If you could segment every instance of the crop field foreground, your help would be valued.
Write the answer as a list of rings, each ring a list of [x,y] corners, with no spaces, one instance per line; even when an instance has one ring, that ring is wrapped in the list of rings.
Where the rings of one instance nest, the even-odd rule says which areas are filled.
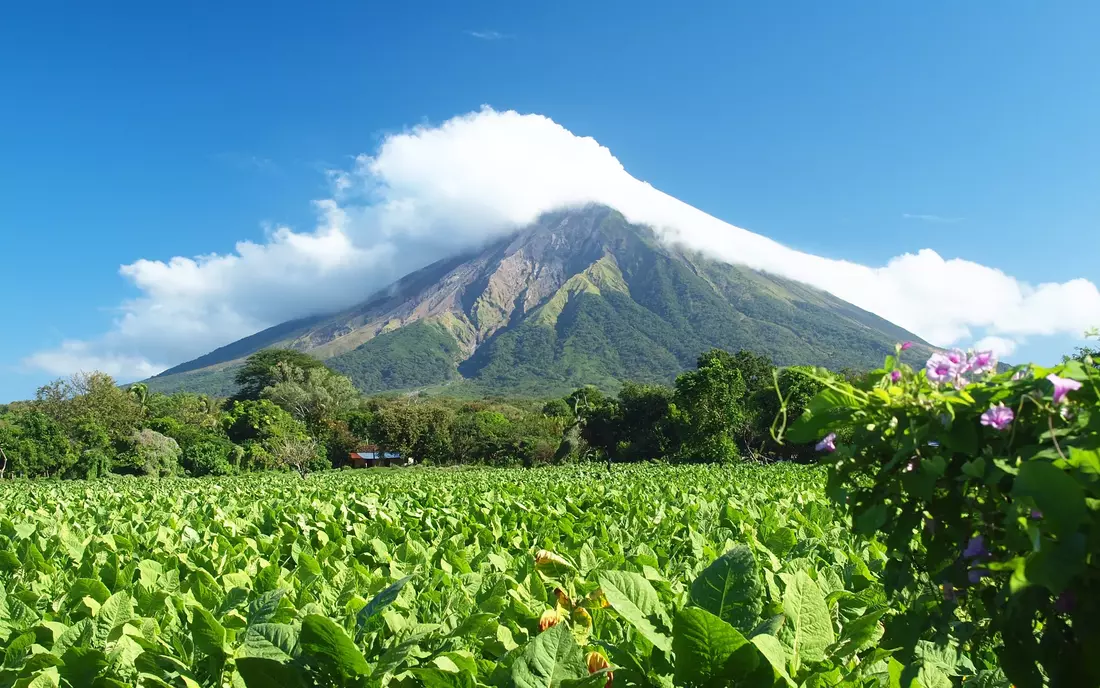
[[[879,576],[886,561],[877,543],[854,536],[824,496],[824,472],[799,466],[616,466],[613,471],[594,465],[531,470],[427,469],[326,472],[309,476],[262,474],[235,478],[1,483],[0,492],[0,686],[522,686],[887,686],[950,686],[967,667],[965,658],[929,644],[923,656],[904,664],[883,648],[885,598]]]

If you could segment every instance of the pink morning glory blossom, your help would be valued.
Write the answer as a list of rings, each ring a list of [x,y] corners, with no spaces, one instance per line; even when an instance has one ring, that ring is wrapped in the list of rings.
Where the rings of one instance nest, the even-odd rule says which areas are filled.
[[[910,349],[913,345],[913,341],[906,341],[900,345],[900,350],[903,351]]]
[[[890,374],[891,381],[895,383],[901,380],[902,374],[900,370],[893,370]]]
[[[996,357],[993,351],[982,351],[972,354],[968,360],[967,364],[969,371],[973,373],[982,374],[995,370],[997,363]]]
[[[1054,387],[1053,396],[1053,401],[1055,404],[1064,403],[1066,396],[1069,392],[1079,390],[1082,386],[1081,382],[1074,380],[1060,377],[1052,373],[1045,378],[1052,383]]]
[[[970,373],[981,375],[995,370],[996,364],[995,354],[991,351],[972,352],[968,354],[960,349],[953,349],[949,351],[933,354],[926,363],[927,378],[932,382],[937,383],[952,382],[958,389],[970,383],[965,376]]]
[[[980,420],[981,424],[985,426],[991,427],[998,431],[1002,431],[1007,428],[1014,418],[1014,413],[1012,409],[1002,403],[991,407],[981,415]]]
[[[933,382],[946,382],[955,376],[956,371],[955,367],[945,354],[935,353],[928,360],[926,364],[927,378]]]
[[[835,433],[830,433],[815,446],[816,451],[821,451],[832,452],[836,450],[835,441],[836,437]]]

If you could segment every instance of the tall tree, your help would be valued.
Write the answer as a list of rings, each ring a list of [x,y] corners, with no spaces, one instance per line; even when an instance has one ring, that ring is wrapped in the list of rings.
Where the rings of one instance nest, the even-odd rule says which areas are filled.
[[[0,416],[0,445],[6,458],[5,472],[13,476],[38,477],[43,476],[65,476],[77,462],[77,454],[60,424],[48,415],[34,409],[23,409]]]
[[[305,369],[284,361],[276,365],[273,372],[276,381],[261,392],[262,398],[270,399],[306,425],[315,434],[322,431],[327,421],[331,421],[353,408],[360,395],[349,379],[323,366],[317,366]]]
[[[766,356],[742,349],[730,357],[729,364],[740,372],[746,387],[747,394],[752,394],[762,389],[773,389],[773,371],[776,365]]]
[[[60,423],[72,437],[79,425],[93,424],[101,427],[112,441],[126,440],[137,429],[143,419],[143,408],[134,395],[118,387],[112,377],[102,372],[77,373],[67,379],[60,379],[38,389],[34,404],[36,408]]]
[[[740,456],[735,437],[744,420],[743,403],[746,391],[746,385],[733,357],[726,351],[714,349],[699,356],[696,370],[681,374],[676,381],[674,398],[678,414],[682,443],[680,453],[683,458],[699,460],[732,460]]]
[[[259,399],[264,389],[278,383],[280,379],[277,369],[280,364],[287,364],[299,369],[306,370],[324,366],[318,359],[297,350],[272,348],[262,350],[253,354],[247,358],[244,365],[236,374],[234,380],[239,389],[233,400],[241,401]]]

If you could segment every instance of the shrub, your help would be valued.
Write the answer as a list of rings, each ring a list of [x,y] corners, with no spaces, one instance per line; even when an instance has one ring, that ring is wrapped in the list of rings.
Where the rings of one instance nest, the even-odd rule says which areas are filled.
[[[822,451],[832,451],[829,494],[850,513],[855,530],[884,543],[889,559],[885,582],[896,603],[906,610],[888,629],[884,644],[913,648],[920,639],[933,639],[932,628],[944,639],[994,651],[1006,675],[1018,687],[1099,685],[1100,657],[1093,651],[1100,636],[1100,423],[1096,369],[1075,359],[1055,368],[1020,368],[996,374],[990,352],[935,354],[919,373],[898,362],[902,348],[882,368],[855,386],[822,374],[817,379],[825,386],[790,433],[794,441],[817,441]],[[848,441],[836,440],[836,433],[847,433]]]
[[[183,452],[183,464],[188,473],[193,476],[214,475],[218,476],[231,475],[236,472],[236,468],[238,448],[227,440],[205,439],[188,446]]]
[[[180,447],[175,440],[150,429],[143,429],[134,433],[130,440],[131,449],[120,457],[116,470],[123,473],[134,473],[161,477],[174,475],[179,471]]]

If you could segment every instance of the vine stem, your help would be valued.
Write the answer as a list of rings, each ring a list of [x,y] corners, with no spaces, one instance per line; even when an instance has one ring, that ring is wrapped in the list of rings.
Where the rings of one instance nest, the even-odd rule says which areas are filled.
[[[1055,448],[1060,457],[1064,460],[1068,460],[1064,453],[1062,451],[1056,438],[1053,423],[1053,414],[1048,414],[1048,426],[1051,434],[1051,438]]]

